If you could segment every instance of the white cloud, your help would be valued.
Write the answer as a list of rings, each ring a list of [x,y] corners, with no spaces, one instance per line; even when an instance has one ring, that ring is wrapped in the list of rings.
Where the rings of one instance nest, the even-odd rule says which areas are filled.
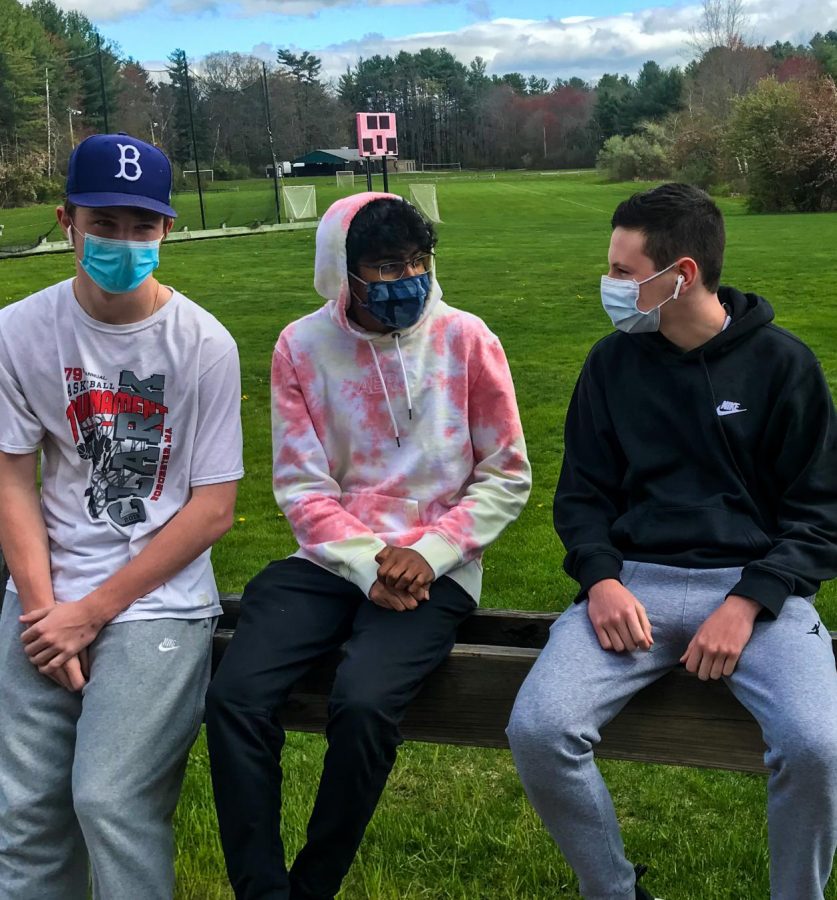
[[[342,72],[360,56],[367,57],[375,53],[395,53],[401,50],[415,52],[423,47],[445,47],[466,64],[478,55],[487,61],[489,73],[521,72],[550,78],[577,75],[586,78],[596,78],[604,72],[636,72],[645,60],[654,58],[663,66],[681,64],[690,29],[698,11],[686,8],[681,10],[657,9],[616,16],[575,18],[568,20],[543,20],[500,18],[487,22],[478,22],[455,31],[419,33],[396,38],[362,37],[315,50],[323,58],[324,70],[330,73]],[[667,28],[660,27],[664,18]]]
[[[115,0],[106,6],[102,6],[95,0],[57,0],[57,5],[65,11],[74,11],[84,14],[93,21],[100,22],[116,21],[144,11],[151,6],[151,0]]]
[[[664,8],[654,7],[626,14],[594,17],[582,16],[543,20],[504,18],[476,22],[455,31],[431,32],[371,40],[368,36],[313,50],[323,59],[324,72],[338,74],[359,57],[403,51],[415,52],[423,47],[445,47],[466,64],[478,55],[487,60],[489,73],[521,72],[549,78],[577,76],[594,81],[605,72],[635,74],[646,60],[653,59],[665,67],[684,64],[689,58],[690,30],[699,23],[701,5],[691,4]],[[768,43],[778,40],[805,44],[816,31],[826,28],[823,24],[837,20],[837,0],[748,0],[747,11],[753,36]]]
[[[607,71],[656,53],[655,59],[662,64],[682,62],[687,31],[699,20],[700,2],[686,0],[679,6],[647,9],[619,15],[599,16],[574,15],[559,19],[531,20],[489,17],[498,6],[512,5],[510,0],[111,0],[106,5],[97,0],[56,0],[63,9],[79,11],[98,23],[120,20],[153,9],[158,16],[168,10],[180,13],[214,12],[242,17],[270,14],[287,17],[314,17],[338,8],[379,8],[413,6],[460,5],[478,21],[457,30],[427,36],[415,35],[388,38],[385,45],[396,50],[416,48],[416,40],[424,40],[423,46],[446,46],[468,61],[478,54],[495,63],[492,71],[513,68],[547,74],[546,69],[565,75],[567,64],[581,65],[585,72]],[[771,43],[775,40],[807,41],[816,31],[826,31],[837,18],[837,0],[743,0],[753,38]],[[331,48],[307,48],[316,52],[344,55],[350,45],[365,48],[360,40],[352,40]]]
[[[689,58],[690,29],[699,23],[701,5],[695,0],[671,7],[652,7],[624,14],[541,19],[502,17],[486,19],[481,16],[504,4],[497,0],[467,0],[461,0],[477,20],[457,30],[423,32],[391,37],[369,34],[334,44],[304,47],[322,58],[324,75],[337,78],[361,56],[415,52],[424,47],[446,48],[466,64],[479,55],[487,61],[489,73],[519,72],[550,78],[577,76],[593,81],[605,72],[635,74],[646,60],[653,59],[663,66],[683,65]],[[837,0],[745,0],[751,36],[768,44],[776,40],[806,43],[817,30],[824,30],[837,19]],[[367,6],[430,5],[457,0],[282,0],[235,0],[239,16],[279,12],[306,16],[335,7],[362,4]],[[210,9],[227,0],[167,0],[188,4],[194,9]],[[151,0],[111,0],[111,10],[134,9]],[[275,46],[260,43],[253,51],[263,59],[274,58]],[[65,0],[83,10],[98,0]],[[101,18],[98,2],[96,19]]]

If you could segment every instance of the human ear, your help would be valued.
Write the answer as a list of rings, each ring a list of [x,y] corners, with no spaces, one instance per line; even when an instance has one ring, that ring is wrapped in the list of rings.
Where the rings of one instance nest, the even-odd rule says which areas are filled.
[[[700,270],[696,261],[693,258],[685,257],[678,261],[677,266],[678,278],[674,296],[676,297],[692,288],[696,282],[700,282]]]

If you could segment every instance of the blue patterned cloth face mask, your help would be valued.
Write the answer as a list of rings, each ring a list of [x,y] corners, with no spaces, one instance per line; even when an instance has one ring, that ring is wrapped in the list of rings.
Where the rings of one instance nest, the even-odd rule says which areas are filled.
[[[424,310],[425,304],[430,291],[430,273],[423,273],[391,281],[365,282],[350,272],[349,275],[367,286],[367,296],[362,305],[372,317],[385,326],[393,328],[409,328],[419,320]]]
[[[82,268],[103,291],[113,294],[125,293],[135,290],[146,280],[159,265],[159,254],[160,240],[152,241],[131,241],[102,238],[89,234],[84,234],[84,252],[81,261]]]

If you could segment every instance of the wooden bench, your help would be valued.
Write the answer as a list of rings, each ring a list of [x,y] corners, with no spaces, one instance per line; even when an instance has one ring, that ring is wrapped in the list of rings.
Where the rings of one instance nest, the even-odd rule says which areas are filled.
[[[409,740],[507,749],[505,728],[517,691],[545,642],[555,614],[479,609],[459,628],[456,644],[447,660],[431,676],[408,711],[401,730]],[[763,757],[764,747],[759,727],[722,682],[703,683],[679,667],[636,695],[604,730],[597,755],[615,759],[759,772],[764,772]],[[327,701],[339,652],[323,659],[297,684],[282,714],[283,725],[290,730],[324,732],[326,720]],[[223,613],[214,642],[214,662],[216,666],[233,635],[239,614],[240,595],[222,594]],[[6,579],[5,566],[0,552],[0,604]],[[837,649],[837,633],[831,633],[832,647]]]
[[[430,677],[406,714],[401,733],[409,740],[507,749],[505,729],[517,691],[546,641],[556,614],[479,609],[459,628],[456,644],[447,660]],[[763,755],[765,750],[760,729],[750,713],[740,705],[723,682],[703,682],[679,667],[636,695],[602,732],[602,740],[596,755],[616,759],[715,768],[765,773]],[[339,653],[324,659],[298,682],[281,716],[283,725],[290,730],[324,732],[327,701]],[[223,613],[215,639],[214,652],[216,666],[233,634],[240,608],[239,595],[222,595]],[[831,633],[832,647],[837,647],[837,634]]]

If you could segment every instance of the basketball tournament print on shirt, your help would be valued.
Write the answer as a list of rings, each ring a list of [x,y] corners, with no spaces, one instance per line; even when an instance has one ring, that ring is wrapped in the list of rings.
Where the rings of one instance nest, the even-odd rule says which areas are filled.
[[[90,485],[85,492],[88,513],[93,520],[107,517],[118,526],[130,526],[146,520],[146,503],[156,501],[161,496],[171,453],[172,429],[166,428],[165,419],[168,410],[164,403],[165,375],[154,374],[144,377],[130,370],[122,370],[117,384],[105,376],[78,367],[64,369],[69,401],[66,414],[79,457],[91,463]]]

